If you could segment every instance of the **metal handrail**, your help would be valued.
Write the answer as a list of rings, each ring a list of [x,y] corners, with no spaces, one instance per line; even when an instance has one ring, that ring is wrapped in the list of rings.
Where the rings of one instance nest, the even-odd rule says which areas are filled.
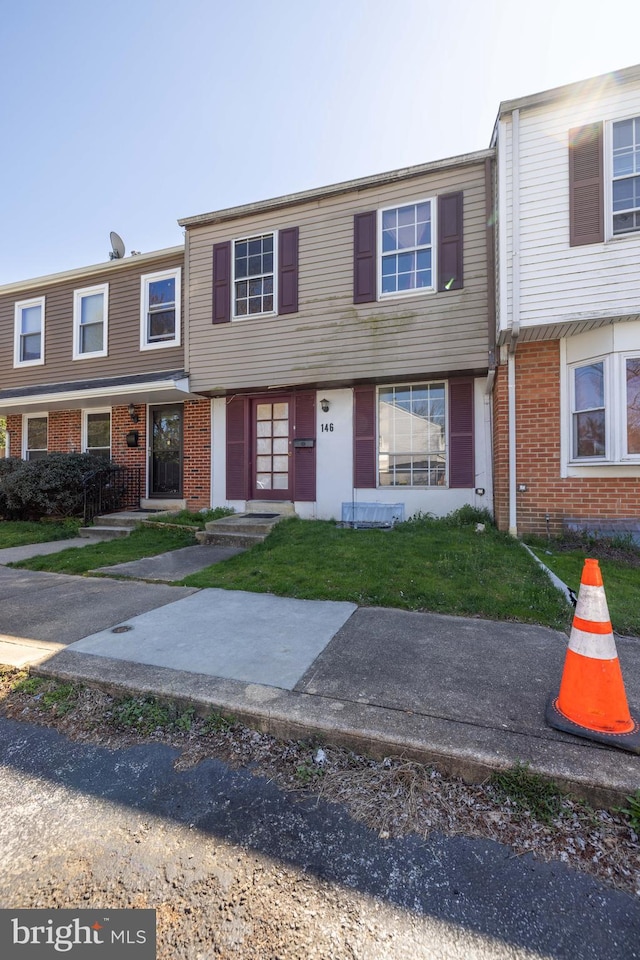
[[[140,504],[141,472],[140,467],[124,467],[112,464],[91,472],[84,478],[83,487],[83,516],[85,525],[91,523],[95,516],[105,513],[110,513],[125,509],[138,509]]]

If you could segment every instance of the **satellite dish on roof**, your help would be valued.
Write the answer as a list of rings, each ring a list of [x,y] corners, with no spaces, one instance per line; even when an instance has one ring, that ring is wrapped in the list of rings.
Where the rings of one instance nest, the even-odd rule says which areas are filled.
[[[111,260],[124,258],[125,252],[125,246],[123,241],[119,235],[113,231],[110,234],[110,240],[112,248],[109,254],[109,259]]]

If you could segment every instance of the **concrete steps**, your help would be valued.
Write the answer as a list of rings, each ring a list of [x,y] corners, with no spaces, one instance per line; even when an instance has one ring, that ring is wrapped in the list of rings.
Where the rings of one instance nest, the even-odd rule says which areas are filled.
[[[296,516],[291,503],[291,509],[277,511],[270,502],[263,502],[251,501],[251,505],[260,504],[261,509],[231,516],[208,522],[204,531],[196,532],[196,539],[201,543],[245,547],[250,547],[264,541],[275,525],[288,516]]]
[[[110,540],[128,536],[144,519],[152,519],[158,515],[159,511],[140,510],[138,511],[124,511],[116,513],[97,516],[92,526],[80,528],[78,532],[79,536],[90,539]]]

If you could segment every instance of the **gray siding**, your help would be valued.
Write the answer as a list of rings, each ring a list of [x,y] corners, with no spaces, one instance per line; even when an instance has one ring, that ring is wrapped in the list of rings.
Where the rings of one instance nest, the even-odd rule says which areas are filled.
[[[193,390],[212,393],[289,384],[334,383],[486,369],[488,348],[485,174],[483,162],[340,195],[222,223],[191,226],[189,230],[189,340],[187,362]],[[452,192],[464,190],[464,289],[361,305],[353,305],[353,217],[355,213]],[[299,313],[289,316],[237,320],[212,326],[212,251],[214,243],[290,226],[300,227],[299,278]]]
[[[181,369],[184,365],[184,346],[140,351],[140,318],[141,276],[152,273],[183,266],[183,255],[174,256],[139,262],[134,259],[114,262],[113,269],[55,282],[50,277],[48,283],[23,287],[19,291],[0,295],[0,384],[3,389],[25,386],[89,380],[95,378]],[[73,360],[73,291],[108,283],[108,357]],[[36,366],[14,368],[14,303],[45,296],[45,364]],[[184,325],[184,270],[182,280],[183,308],[181,312]]]

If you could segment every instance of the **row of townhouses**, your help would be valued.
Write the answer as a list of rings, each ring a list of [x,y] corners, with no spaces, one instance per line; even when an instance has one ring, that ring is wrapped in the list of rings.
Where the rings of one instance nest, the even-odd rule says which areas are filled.
[[[408,517],[419,511],[440,516],[467,503],[492,510],[502,530],[558,533],[566,524],[637,521],[640,468],[640,65],[614,73],[501,104],[488,150],[184,219],[185,244],[0,287],[0,416],[7,417],[7,455],[36,459],[52,451],[94,451],[139,474],[141,505],[248,508],[252,501],[288,501],[302,518],[341,518],[346,505],[370,505]]]

